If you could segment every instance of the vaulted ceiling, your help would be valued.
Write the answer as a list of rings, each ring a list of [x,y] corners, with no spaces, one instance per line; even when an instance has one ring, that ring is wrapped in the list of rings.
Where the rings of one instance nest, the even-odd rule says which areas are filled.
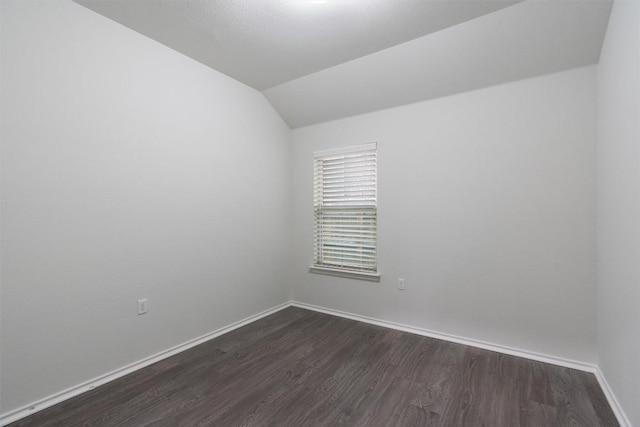
[[[612,4],[609,0],[239,0],[75,0],[80,4],[263,92],[287,123],[293,128],[480,88],[515,80],[597,63]]]

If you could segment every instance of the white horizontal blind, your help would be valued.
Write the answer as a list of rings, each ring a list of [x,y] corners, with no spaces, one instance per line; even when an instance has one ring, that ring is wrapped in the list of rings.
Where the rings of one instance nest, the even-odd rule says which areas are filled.
[[[362,272],[377,272],[377,149],[376,142],[343,149],[318,152],[314,153],[314,266],[328,268]]]

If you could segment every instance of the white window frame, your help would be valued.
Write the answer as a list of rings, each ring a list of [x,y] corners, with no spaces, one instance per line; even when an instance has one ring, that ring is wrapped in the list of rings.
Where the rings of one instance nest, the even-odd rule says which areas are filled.
[[[313,239],[314,257],[309,272],[374,281],[380,281],[377,259],[377,143],[373,143],[314,152],[314,218]]]

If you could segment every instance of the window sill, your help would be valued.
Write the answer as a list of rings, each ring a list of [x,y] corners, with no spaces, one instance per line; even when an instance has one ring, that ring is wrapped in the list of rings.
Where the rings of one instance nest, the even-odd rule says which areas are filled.
[[[327,267],[309,266],[309,273],[330,275],[335,276],[363,280],[378,282],[380,281],[381,274],[377,272],[375,273],[371,273],[354,271],[337,269],[327,268]]]

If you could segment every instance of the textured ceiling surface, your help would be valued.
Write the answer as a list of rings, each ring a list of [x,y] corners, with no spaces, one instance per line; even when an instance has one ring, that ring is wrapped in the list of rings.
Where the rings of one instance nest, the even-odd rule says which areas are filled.
[[[292,128],[448,95],[515,80],[597,63],[613,0],[249,0],[73,0],[78,3],[261,91]]]
[[[595,1],[527,1],[466,23],[335,66],[264,91],[267,98],[289,125],[293,128],[477,89],[494,85],[598,63],[612,3]]]
[[[456,1],[394,0],[326,0],[320,4],[317,0],[161,0],[148,1],[127,0],[76,0],[81,4],[134,30],[156,40],[252,87],[263,90],[291,80],[469,20],[523,0],[478,0]]]

